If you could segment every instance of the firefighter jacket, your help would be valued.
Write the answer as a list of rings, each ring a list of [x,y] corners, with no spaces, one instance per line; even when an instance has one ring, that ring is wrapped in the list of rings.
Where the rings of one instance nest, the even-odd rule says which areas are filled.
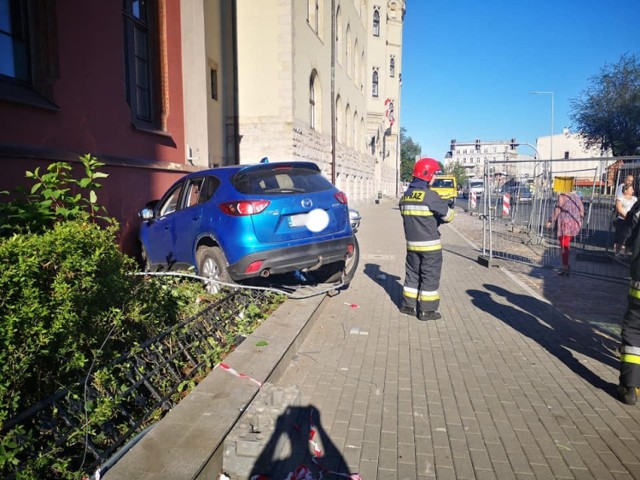
[[[628,295],[628,305],[622,321],[621,346],[620,385],[626,387],[640,387],[640,201],[636,203],[626,215],[631,232],[629,243],[633,245],[632,257],[630,271],[631,280]]]
[[[403,220],[407,252],[426,253],[430,251],[441,250],[440,234],[438,228],[440,224],[450,222],[454,216],[454,210],[449,207],[447,201],[443,200],[438,194],[429,188],[429,183],[423,179],[414,178],[401,199],[399,205]]]

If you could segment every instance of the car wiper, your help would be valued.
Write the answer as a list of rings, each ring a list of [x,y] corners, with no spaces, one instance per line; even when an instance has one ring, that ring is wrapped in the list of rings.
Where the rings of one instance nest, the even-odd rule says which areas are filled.
[[[306,189],[291,187],[285,187],[281,188],[276,188],[264,190],[265,193],[289,193],[293,192],[298,193],[304,193]]]

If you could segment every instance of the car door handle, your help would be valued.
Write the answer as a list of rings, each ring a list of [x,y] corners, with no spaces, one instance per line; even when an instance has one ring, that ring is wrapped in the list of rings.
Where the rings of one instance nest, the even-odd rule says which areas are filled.
[[[199,214],[198,216],[195,216],[191,219],[194,221],[196,221],[200,219],[201,218]]]

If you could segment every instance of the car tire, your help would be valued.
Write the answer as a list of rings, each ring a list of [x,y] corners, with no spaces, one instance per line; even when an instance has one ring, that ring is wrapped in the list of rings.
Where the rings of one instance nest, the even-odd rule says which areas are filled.
[[[342,280],[345,286],[349,284],[353,278],[358,267],[360,254],[359,253],[359,245],[356,237],[354,235],[354,253],[344,261],[335,262],[322,267],[316,272],[314,276],[321,279],[321,283],[334,283]]]
[[[227,262],[223,252],[219,247],[199,247],[196,253],[196,259],[200,276],[221,282],[227,283],[231,283],[231,279],[227,269]],[[212,294],[220,292],[222,287],[219,283],[203,280],[204,287],[207,292]]]

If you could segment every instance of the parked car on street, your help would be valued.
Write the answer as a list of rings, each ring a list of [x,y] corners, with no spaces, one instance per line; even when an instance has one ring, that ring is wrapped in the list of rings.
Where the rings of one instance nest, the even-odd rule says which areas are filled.
[[[142,258],[146,271],[180,270],[193,267],[200,276],[224,282],[240,282],[248,279],[295,272],[313,272],[313,276],[321,282],[349,282],[350,277],[344,275],[345,264],[358,252],[351,222],[359,223],[359,214],[354,217],[349,212],[346,195],[325,178],[316,163],[295,161],[229,166],[191,173],[177,181],[160,200],[151,202],[139,212],[143,220],[139,233]],[[208,291],[217,291],[218,283],[205,281]]]
[[[533,200],[533,196],[531,190],[526,186],[521,185],[507,189],[506,193],[510,194],[511,202],[512,204],[527,203],[531,203]]]
[[[361,216],[358,210],[354,208],[350,207],[349,208],[349,214],[350,222],[353,232],[356,233],[359,227],[361,219]]]

